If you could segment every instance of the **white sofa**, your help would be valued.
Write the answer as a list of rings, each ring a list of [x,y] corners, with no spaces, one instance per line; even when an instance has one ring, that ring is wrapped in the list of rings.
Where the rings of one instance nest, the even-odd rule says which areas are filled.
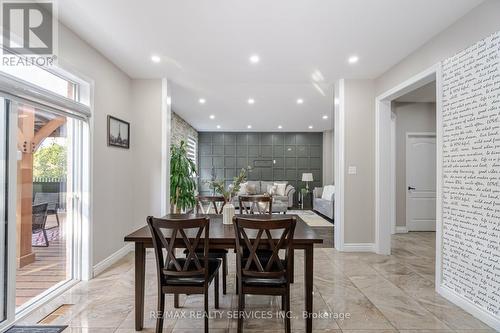
[[[273,202],[275,203],[279,202],[285,204],[289,208],[293,207],[294,199],[295,188],[291,184],[287,184],[285,190],[285,196],[273,195]],[[255,191],[256,189],[255,195],[261,195],[267,192],[267,185],[272,185],[275,183],[286,183],[285,181],[281,182],[282,181],[271,182],[273,181],[247,181],[248,185],[249,184],[255,185]],[[233,198],[233,203],[235,207],[239,207],[238,196]]]
[[[335,185],[326,185],[328,186],[314,188],[313,193],[313,210],[333,220],[334,216],[334,203]]]

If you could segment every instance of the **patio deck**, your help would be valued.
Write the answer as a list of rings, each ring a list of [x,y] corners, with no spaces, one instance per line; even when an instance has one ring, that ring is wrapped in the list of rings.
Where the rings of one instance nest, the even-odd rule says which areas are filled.
[[[66,239],[62,238],[63,233],[60,231],[58,239],[49,242],[49,247],[33,247],[33,250],[36,254],[36,258],[34,263],[25,266],[17,269],[16,276],[16,307],[18,307],[47,290],[49,288],[66,279],[68,263],[66,252]],[[50,215],[47,220],[47,228],[56,227],[56,220],[54,215]],[[60,230],[64,229],[65,214],[60,213]]]

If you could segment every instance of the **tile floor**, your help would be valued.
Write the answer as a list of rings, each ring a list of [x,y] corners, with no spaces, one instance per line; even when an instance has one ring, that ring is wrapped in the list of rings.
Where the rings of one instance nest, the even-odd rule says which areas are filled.
[[[314,311],[318,314],[328,318],[314,320],[314,331],[318,333],[387,333],[392,332],[415,333],[443,333],[447,332],[476,333],[495,332],[487,326],[444,299],[434,292],[434,233],[397,234],[393,238],[393,256],[384,256],[368,253],[340,253],[328,248],[315,249]],[[93,280],[79,284],[24,320],[25,324],[35,323],[62,304],[75,304],[52,324],[66,324],[70,326],[65,332],[121,333],[134,332],[133,255],[129,255]],[[223,317],[210,319],[210,333],[236,332],[236,320],[229,317],[230,311],[236,308],[237,302],[234,292],[234,269],[230,273],[229,294],[221,297],[221,311],[225,311]],[[149,315],[156,307],[156,279],[153,253],[149,253],[147,267],[145,332],[154,332],[154,319]],[[274,316],[245,320],[244,332],[250,333],[283,332],[282,321]],[[203,319],[173,318],[165,320],[164,333],[187,333],[202,332]],[[300,317],[303,306],[303,291],[302,252],[296,256],[296,281],[292,289],[292,310],[295,316]],[[247,299],[247,310],[278,312],[280,305],[279,298],[250,295]],[[202,309],[202,297],[194,296],[181,297],[182,312],[189,316],[189,312]],[[304,332],[304,321],[300,318],[292,319],[292,331]],[[167,310],[173,310],[173,297],[167,297]]]

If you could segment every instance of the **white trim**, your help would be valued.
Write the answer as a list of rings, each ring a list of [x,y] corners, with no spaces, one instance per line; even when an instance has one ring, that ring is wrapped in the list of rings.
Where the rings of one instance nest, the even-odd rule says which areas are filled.
[[[445,298],[458,306],[475,317],[494,329],[496,331],[500,331],[500,318],[488,312],[454,291],[443,285],[437,285],[437,292]]]
[[[421,87],[437,79],[437,74],[441,65],[438,63],[380,95],[375,99],[376,107],[376,122],[375,124],[376,140],[375,192],[375,200],[376,204],[375,215],[375,246],[377,254],[390,254],[391,244],[390,236],[393,224],[392,217],[394,214],[395,205],[392,201],[395,199],[395,187],[391,183],[394,176],[390,174],[392,167],[392,161],[391,150],[386,147],[391,147],[393,138],[391,134],[391,101],[411,91]],[[436,117],[441,111],[437,104],[437,108]],[[436,87],[437,96],[440,88]],[[437,178],[437,182],[440,183],[440,178]]]
[[[436,106],[436,151],[437,155],[436,162],[436,171],[437,169],[436,178],[436,251],[435,274],[435,286],[439,287],[441,285],[442,275],[442,232],[442,192],[443,184],[442,167],[443,153],[442,148],[443,146],[442,129],[442,69],[440,63],[436,69],[436,87],[437,91]]]
[[[390,164],[391,162],[391,194],[390,192],[391,198],[391,232],[392,234],[396,233],[397,208],[396,203],[396,168],[397,170],[396,161],[396,137],[397,115],[391,111],[391,150],[390,154],[391,158]]]
[[[408,230],[406,226],[395,226],[395,232],[396,234],[403,233],[408,233]]]
[[[375,244],[373,243],[344,243],[343,246],[343,250],[346,252],[375,252]]]
[[[338,87],[336,87],[336,94],[339,101],[338,105],[335,105],[334,138],[334,174],[335,194],[334,217],[335,230],[334,235],[334,239],[335,249],[339,251],[344,251],[344,188],[345,166],[345,100],[344,79],[338,81]]]
[[[115,263],[124,257],[130,252],[134,250],[134,247],[132,243],[129,243],[124,246],[97,264],[93,266],[93,276],[95,277],[97,276],[113,265]]]
[[[9,99],[19,100],[20,99],[29,103],[34,104],[43,108],[47,108],[57,113],[64,113],[81,118],[87,118],[91,116],[90,110],[89,106],[83,104],[68,98],[59,95],[48,90],[8,74],[0,71],[0,91],[8,96]]]
[[[170,136],[171,128],[171,99],[168,81],[167,79],[162,79],[162,104],[161,108],[162,130],[162,145],[161,168],[161,175],[160,182],[161,180],[160,205],[160,212],[162,216],[167,214],[170,210],[170,177],[169,179],[170,171],[170,156],[171,134]]]

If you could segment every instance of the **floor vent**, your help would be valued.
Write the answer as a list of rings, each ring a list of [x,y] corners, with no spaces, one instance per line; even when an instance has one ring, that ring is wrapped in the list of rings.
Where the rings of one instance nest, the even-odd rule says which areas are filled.
[[[48,325],[54,322],[60,317],[64,315],[70,310],[73,305],[74,304],[64,304],[58,307],[58,308],[38,322],[38,324]]]

